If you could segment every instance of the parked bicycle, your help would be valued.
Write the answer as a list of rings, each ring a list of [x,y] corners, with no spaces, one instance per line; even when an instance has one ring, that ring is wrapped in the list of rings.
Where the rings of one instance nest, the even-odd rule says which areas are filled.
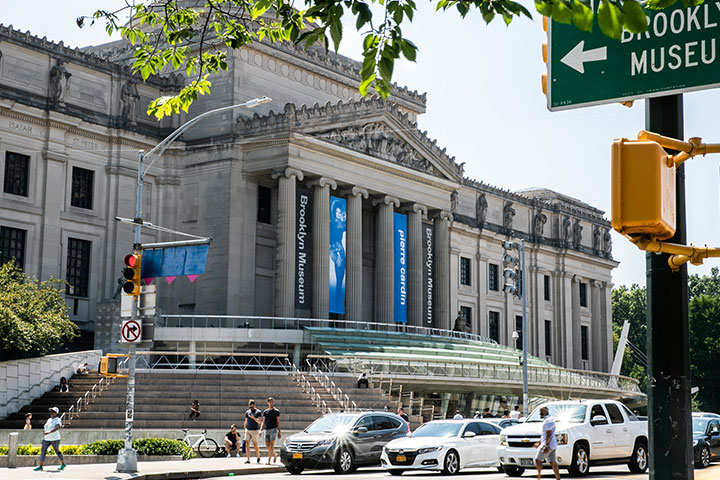
[[[214,457],[218,450],[218,445],[216,441],[206,436],[207,432],[207,428],[203,430],[202,434],[197,434],[193,435],[189,434],[189,429],[182,429],[184,434],[184,438],[178,440],[185,442],[191,449],[196,450],[199,456],[206,458]],[[193,439],[198,439],[193,442]]]

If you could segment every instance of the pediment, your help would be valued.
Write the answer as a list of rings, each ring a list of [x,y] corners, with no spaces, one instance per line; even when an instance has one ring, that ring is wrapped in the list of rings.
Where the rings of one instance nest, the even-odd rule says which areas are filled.
[[[463,182],[464,164],[459,164],[423,132],[396,105],[376,98],[343,103],[297,107],[293,104],[286,104],[283,113],[270,112],[265,116],[256,115],[251,119],[239,119],[237,132],[244,137],[268,134],[281,131],[308,136],[320,141],[367,155],[440,178],[459,183]]]
[[[403,137],[394,129],[386,123],[379,121],[372,121],[365,123],[360,123],[314,133],[316,137],[343,147],[438,177],[446,178],[447,174],[432,161],[422,152]]]

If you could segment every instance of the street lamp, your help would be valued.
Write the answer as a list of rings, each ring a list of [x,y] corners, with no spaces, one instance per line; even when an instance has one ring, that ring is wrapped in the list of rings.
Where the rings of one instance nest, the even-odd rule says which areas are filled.
[[[144,177],[149,169],[168,147],[173,142],[188,128],[207,116],[241,107],[252,108],[271,102],[271,98],[263,96],[243,103],[214,109],[201,114],[182,125],[154,147],[146,154],[139,151],[137,177],[137,188],[134,243],[133,247],[135,251],[141,251],[141,228],[143,224],[142,215],[142,190]],[[132,447],[132,429],[134,418],[135,363],[136,359],[136,349],[135,344],[131,343],[129,349],[129,370],[126,399],[125,420],[125,435],[124,448],[118,451],[116,470],[121,473],[135,473],[137,469],[137,453]],[[133,296],[131,311],[131,319],[136,321],[137,317],[139,296]],[[143,170],[143,160],[151,155],[155,155],[148,166]]]

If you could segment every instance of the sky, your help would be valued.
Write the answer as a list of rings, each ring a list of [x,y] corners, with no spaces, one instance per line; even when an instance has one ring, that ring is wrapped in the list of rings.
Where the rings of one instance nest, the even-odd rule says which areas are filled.
[[[541,75],[546,68],[540,51],[546,38],[540,17],[529,2],[525,2],[534,19],[518,18],[507,27],[500,18],[487,26],[478,12],[472,12],[463,20],[455,11],[437,12],[428,0],[418,0],[418,11],[412,24],[403,27],[403,34],[419,47],[417,62],[400,61],[395,68],[394,81],[419,92],[427,92],[427,113],[419,117],[418,126],[459,162],[465,162],[466,176],[512,191],[533,187],[548,188],[579,199],[610,214],[610,149],[615,138],[634,138],[644,127],[645,101],[639,100],[630,108],[615,104],[555,112],[547,111],[545,95],[541,92]],[[124,4],[123,0],[31,0],[32,10],[25,3],[2,0],[0,23],[73,47],[105,43],[109,38],[101,26],[77,28],[75,18],[99,8],[110,10]],[[686,163],[687,236],[690,244],[714,246],[720,234],[720,155],[694,158]],[[684,94],[684,137],[701,137],[707,143],[720,143],[720,123],[716,120],[720,105],[720,92],[708,91]],[[613,256],[621,265],[613,271],[613,285],[645,284],[645,254],[613,231]],[[361,37],[347,21],[339,53],[360,60]],[[689,265],[689,274],[706,274],[718,261],[710,259],[701,267]]]

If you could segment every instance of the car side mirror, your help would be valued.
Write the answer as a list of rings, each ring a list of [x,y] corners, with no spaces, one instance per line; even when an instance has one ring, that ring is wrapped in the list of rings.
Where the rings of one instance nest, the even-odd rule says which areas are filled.
[[[590,423],[594,426],[607,424],[607,420],[605,416],[603,415],[597,415],[592,418]]]
[[[720,431],[712,431],[711,433],[710,431],[710,436],[713,437],[715,437],[720,436]]]
[[[471,431],[467,431],[463,433],[463,438],[472,438],[476,436],[477,435],[473,432]]]
[[[368,428],[364,426],[360,426],[355,429],[355,433],[358,434],[362,433],[366,433],[368,432]]]

